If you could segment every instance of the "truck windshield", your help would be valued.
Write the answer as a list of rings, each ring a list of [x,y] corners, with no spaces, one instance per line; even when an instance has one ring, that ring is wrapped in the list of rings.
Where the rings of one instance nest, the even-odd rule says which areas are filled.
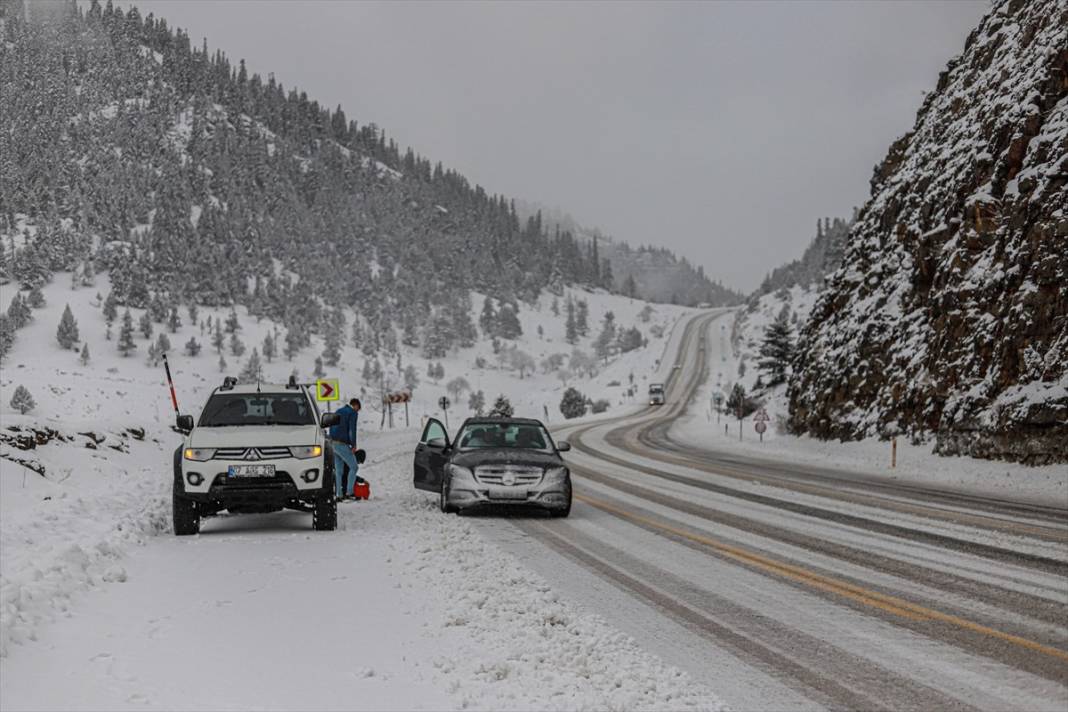
[[[662,385],[651,385],[649,388],[649,394],[661,394],[665,391]]]
[[[286,393],[248,393],[244,394],[218,393],[211,396],[202,413],[199,424],[200,427],[213,427],[255,425],[308,425],[316,423],[308,399],[301,393],[288,392]]]

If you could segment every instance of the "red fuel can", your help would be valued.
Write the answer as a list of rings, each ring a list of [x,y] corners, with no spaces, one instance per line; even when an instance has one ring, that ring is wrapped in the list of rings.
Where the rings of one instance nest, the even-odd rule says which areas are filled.
[[[353,495],[356,499],[367,500],[370,498],[370,487],[368,482],[364,481],[355,483],[353,487]]]

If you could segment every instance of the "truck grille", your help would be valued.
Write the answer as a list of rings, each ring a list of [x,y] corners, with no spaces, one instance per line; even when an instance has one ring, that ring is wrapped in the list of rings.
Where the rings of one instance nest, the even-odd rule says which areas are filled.
[[[251,461],[284,458],[290,457],[290,451],[288,447],[282,447],[275,446],[271,447],[245,448],[221,448],[217,449],[213,459],[224,460]]]
[[[505,485],[530,486],[540,481],[544,471],[539,467],[508,465],[489,465],[476,467],[474,473],[477,480],[488,485]]]

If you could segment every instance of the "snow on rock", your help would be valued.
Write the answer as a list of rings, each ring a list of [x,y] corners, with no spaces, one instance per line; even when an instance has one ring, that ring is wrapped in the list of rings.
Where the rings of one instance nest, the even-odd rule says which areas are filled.
[[[1068,0],[997,1],[968,39],[963,53],[950,62],[919,110],[914,129],[893,144],[872,178],[872,195],[850,233],[842,268],[832,275],[803,332],[790,393],[792,427],[819,437],[852,439],[903,432],[921,439],[935,432],[939,451],[1016,460],[1033,464],[1068,461],[1068,401],[1062,387],[1068,377],[1068,191],[1065,184],[1068,147]],[[1042,397],[1013,401],[1014,407],[1002,407],[1014,388],[1031,384]]]

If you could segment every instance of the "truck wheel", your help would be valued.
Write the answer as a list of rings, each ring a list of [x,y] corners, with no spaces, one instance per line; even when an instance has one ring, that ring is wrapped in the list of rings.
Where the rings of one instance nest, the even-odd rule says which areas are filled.
[[[332,531],[336,529],[337,523],[337,503],[332,491],[322,494],[316,499],[312,514],[313,529],[317,531]]]
[[[178,480],[176,479],[172,496],[172,513],[174,534],[178,536],[198,535],[200,527],[200,515],[195,502],[184,497]]]

